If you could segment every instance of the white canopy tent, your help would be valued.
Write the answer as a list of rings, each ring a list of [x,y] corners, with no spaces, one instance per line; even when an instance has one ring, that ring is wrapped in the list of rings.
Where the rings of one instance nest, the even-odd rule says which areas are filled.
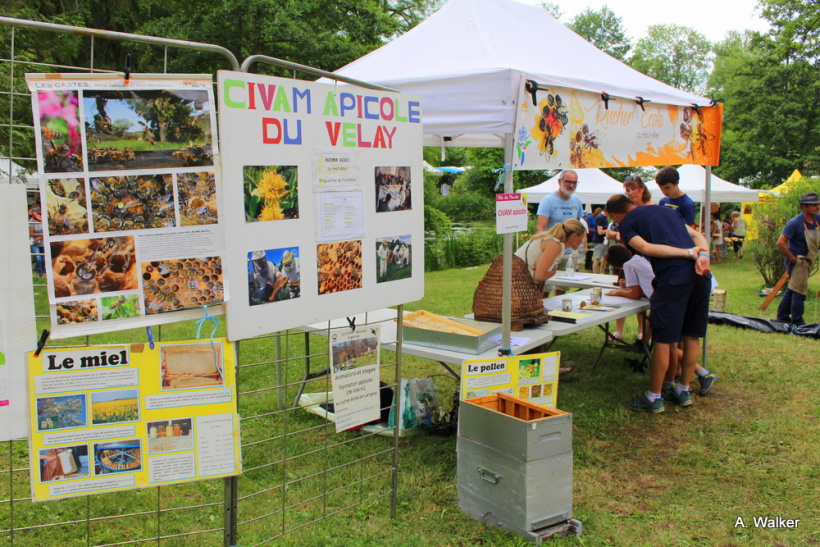
[[[711,191],[710,202],[722,203],[731,202],[759,202],[759,190],[746,188],[732,183],[711,174]],[[679,188],[690,197],[694,202],[706,202],[706,169],[698,165],[683,165],[678,168],[680,176]]]
[[[425,146],[504,146],[505,164],[512,165],[518,94],[526,79],[532,79],[542,85],[559,86],[596,93],[606,92],[611,98],[633,100],[637,98],[672,105],[710,105],[710,99],[679,90],[650,78],[602,52],[552,17],[545,9],[507,0],[453,0],[410,31],[367,55],[334,72],[339,75],[421,96]],[[503,331],[502,352],[510,352],[511,260],[505,260],[503,274]],[[506,169],[504,193],[513,193],[512,169]],[[504,257],[512,256],[512,234],[504,234]]]
[[[425,146],[503,146],[503,135],[514,131],[518,93],[525,79],[529,78],[543,84],[566,87],[635,100],[638,96],[651,101],[678,105],[709,104],[709,99],[679,90],[650,78],[602,52],[556,20],[545,9],[507,0],[451,0],[437,12],[405,34],[335,72],[340,75],[388,87],[422,97]]]
[[[623,193],[623,184],[597,168],[589,168],[587,169],[572,169],[577,173],[579,182],[575,194],[581,199],[584,204],[604,204],[612,195]],[[547,195],[555,192],[558,188],[559,173],[546,181],[534,186],[518,190],[517,193],[526,194],[526,200],[528,204],[538,204]]]

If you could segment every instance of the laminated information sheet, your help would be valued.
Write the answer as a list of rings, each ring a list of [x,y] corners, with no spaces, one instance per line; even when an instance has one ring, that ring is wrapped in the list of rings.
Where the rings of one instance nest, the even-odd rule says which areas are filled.
[[[462,400],[466,400],[501,393],[527,400],[552,408],[557,408],[558,376],[560,361],[560,352],[523,355],[503,358],[464,361],[462,365],[461,384]]]
[[[42,501],[88,494],[235,475],[242,471],[236,398],[234,345],[222,339],[188,342],[157,343],[154,350],[145,344],[94,347],[42,352],[38,358],[29,353],[29,383],[32,415],[30,441],[32,499]]]

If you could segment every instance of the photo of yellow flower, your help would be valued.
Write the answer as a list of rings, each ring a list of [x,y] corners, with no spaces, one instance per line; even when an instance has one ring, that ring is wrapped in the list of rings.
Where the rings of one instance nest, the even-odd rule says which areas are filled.
[[[243,171],[244,191],[246,222],[282,220],[299,218],[298,195],[298,166],[244,166]]]

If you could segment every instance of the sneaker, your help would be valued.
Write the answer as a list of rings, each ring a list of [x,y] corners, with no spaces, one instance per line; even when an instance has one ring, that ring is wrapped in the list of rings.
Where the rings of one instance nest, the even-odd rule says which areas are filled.
[[[653,402],[650,402],[647,396],[648,392],[641,393],[635,393],[629,402],[631,408],[636,411],[655,413],[660,413],[665,411],[662,398],[657,399]]]
[[[700,384],[699,396],[703,396],[707,395],[712,388],[714,383],[718,378],[718,374],[712,372],[705,376],[697,376]]]
[[[673,402],[677,404],[682,407],[689,406],[693,404],[689,391],[684,391],[680,393],[680,395],[677,394],[674,388],[672,388],[662,393],[662,399],[666,401]]]

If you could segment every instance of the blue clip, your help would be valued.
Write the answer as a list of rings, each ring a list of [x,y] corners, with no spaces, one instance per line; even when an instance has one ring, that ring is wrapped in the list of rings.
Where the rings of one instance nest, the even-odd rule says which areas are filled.
[[[150,349],[155,349],[154,336],[153,338],[152,327],[147,325],[146,329],[149,343]]]
[[[498,178],[494,190],[497,192],[500,187],[504,184],[505,174],[510,171],[511,171],[510,164],[506,164],[502,167],[497,169],[492,170],[493,173],[498,173]]]

